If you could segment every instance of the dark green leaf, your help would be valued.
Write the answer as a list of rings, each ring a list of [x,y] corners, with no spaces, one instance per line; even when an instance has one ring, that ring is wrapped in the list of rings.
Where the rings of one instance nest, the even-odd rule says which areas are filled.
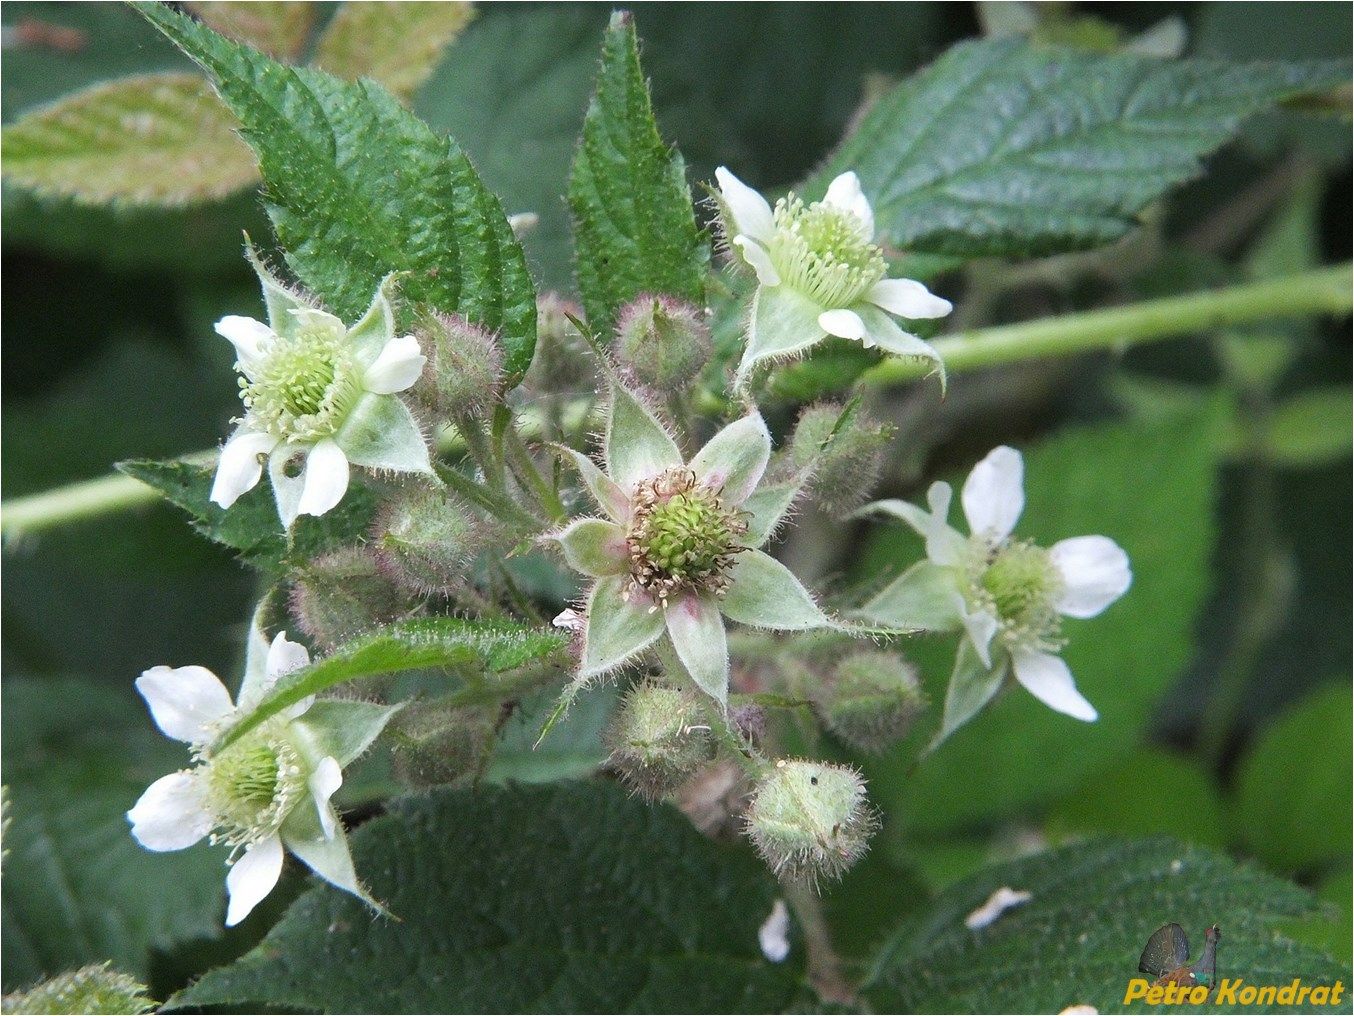
[[[1206,926],[1219,923],[1222,935],[1217,962],[1218,978],[1244,978],[1247,984],[1288,984],[1295,976],[1312,985],[1349,981],[1349,970],[1320,952],[1278,936],[1277,922],[1312,912],[1313,900],[1304,890],[1219,854],[1162,839],[1140,840],[1098,840],[990,868],[946,890],[928,913],[906,924],[884,947],[863,992],[878,1012],[1059,1012],[1071,1004],[1091,1004],[1102,1012],[1122,1010],[1127,982],[1138,974],[1139,955],[1153,932],[1168,921],[1182,924],[1198,956]],[[964,920],[1001,886],[1031,893],[1031,901],[1006,911],[985,929],[969,930]]]
[[[646,81],[642,72],[633,21],[629,14],[615,14],[605,36],[598,84],[584,123],[582,141],[573,165],[568,196],[575,226],[578,282],[590,326],[604,336],[610,335],[619,307],[641,294],[669,294],[701,304],[708,249],[696,225],[682,157],[662,141],[655,123]]]
[[[505,672],[546,657],[567,645],[567,635],[557,630],[540,630],[509,622],[472,621],[460,618],[439,617],[405,621],[386,627],[379,633],[353,640],[326,657],[280,678],[256,708],[223,737],[221,745],[228,744],[270,717],[305,698],[356,679],[424,668],[477,664],[494,673]]]
[[[322,886],[305,895],[259,947],[234,965],[212,972],[173,1000],[177,1006],[273,1006],[323,1012],[781,1012],[804,999],[802,955],[798,950],[780,966],[763,959],[756,935],[779,891],[773,879],[747,852],[718,846],[699,835],[681,814],[635,801],[613,784],[559,784],[549,787],[446,791],[398,802],[390,814],[363,825],[351,838],[357,870],[401,920],[374,920],[357,900]]]
[[[1200,159],[1232,136],[1245,117],[1287,98],[1340,85],[1348,78],[1348,67],[1334,62],[1246,64],[1207,60],[1172,60],[1032,47],[1011,38],[961,44],[879,102],[807,190],[816,196],[836,173],[854,169],[873,203],[880,232],[895,244],[928,252],[965,256],[1028,256],[1098,246],[1124,235],[1147,204],[1200,171]]]
[[[1262,735],[1242,763],[1237,778],[1237,795],[1233,817],[1237,839],[1254,853],[1281,870],[1298,869],[1329,861],[1346,860],[1351,852],[1350,812],[1352,755],[1351,692],[1348,680],[1320,687],[1279,717]]]
[[[529,365],[535,341],[535,294],[523,257],[498,200],[487,191],[456,142],[440,138],[374,82],[346,83],[317,70],[288,68],[249,48],[230,41],[159,4],[140,3],[137,8],[210,73],[222,97],[241,121],[243,135],[257,153],[267,190],[268,210],[289,263],[300,279],[346,321],[354,321],[365,310],[381,279],[391,271],[406,271],[401,292],[410,300],[464,316],[500,332],[509,375],[516,380]]]
[[[321,517],[299,516],[294,531],[294,545],[289,552],[270,486],[266,480],[240,498],[228,511],[219,507],[209,499],[215,468],[181,460],[158,461],[135,460],[119,463],[117,469],[159,490],[168,500],[189,513],[193,527],[205,537],[238,551],[242,559],[268,574],[279,574],[289,561],[305,561],[325,551],[352,544],[367,534],[376,505],[374,496],[365,488],[354,485],[337,508]]]
[[[5,810],[12,823],[4,836],[3,953],[4,983],[6,990],[85,964],[107,960],[144,980],[152,951],[219,931],[223,912],[225,853],[201,845],[168,855],[146,851],[132,839],[125,814],[151,782],[188,764],[188,750],[156,733],[129,682],[118,688],[76,679],[13,679],[3,682],[3,777],[12,797]]]

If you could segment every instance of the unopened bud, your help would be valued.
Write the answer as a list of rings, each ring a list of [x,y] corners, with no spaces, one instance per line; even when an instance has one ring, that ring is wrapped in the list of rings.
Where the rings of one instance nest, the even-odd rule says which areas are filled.
[[[878,821],[866,798],[862,776],[850,767],[805,760],[780,760],[758,784],[746,816],[746,832],[775,874],[786,881],[816,884],[820,878],[837,879],[864,854]]]
[[[583,307],[552,292],[540,294],[537,303],[537,342],[526,383],[536,392],[563,392],[596,387],[588,345],[570,318],[582,319]]]
[[[713,349],[710,331],[699,308],[671,297],[642,295],[620,309],[616,328],[615,352],[619,361],[631,371],[639,382],[660,392],[667,393],[679,389],[694,378],[709,360]]]
[[[328,649],[350,639],[408,615],[416,608],[411,596],[385,574],[370,551],[362,548],[345,548],[315,558],[301,570],[294,583],[291,596],[291,610],[299,625],[315,642]]]
[[[395,776],[405,785],[419,789],[455,783],[477,772],[490,749],[494,725],[492,711],[473,707],[450,707],[433,702],[412,704],[401,711],[389,732]]]
[[[659,685],[646,683],[634,686],[626,695],[608,731],[607,743],[611,749],[609,764],[632,790],[650,800],[657,800],[669,795],[697,770],[714,758],[714,740],[694,696],[684,691]]]
[[[916,666],[894,653],[867,650],[851,654],[841,661],[817,698],[817,705],[827,727],[849,745],[870,753],[880,752],[905,736],[926,705],[925,694],[921,691]]]
[[[454,412],[473,415],[482,411],[498,397],[502,370],[502,352],[495,338],[483,328],[457,315],[432,314],[424,318],[415,329],[421,347],[429,359],[429,367],[414,389],[415,396],[433,411],[443,415]]]
[[[472,562],[491,540],[493,527],[453,497],[432,488],[410,486],[390,500],[377,516],[372,529],[372,548],[377,564],[388,577],[403,587],[421,594],[447,595],[464,584]]]
[[[892,434],[892,428],[868,418],[860,409],[834,434],[843,413],[843,406],[827,403],[807,407],[801,415],[790,443],[789,458],[795,470],[810,472],[809,490],[823,511],[833,514],[847,512],[859,506],[869,497],[881,469],[883,454]]]
[[[142,1014],[154,1009],[154,1004],[148,995],[148,988],[130,976],[112,969],[108,963],[87,966],[46,980],[25,991],[4,996],[0,1009],[5,1014],[78,1014],[93,1013],[116,1014]]]

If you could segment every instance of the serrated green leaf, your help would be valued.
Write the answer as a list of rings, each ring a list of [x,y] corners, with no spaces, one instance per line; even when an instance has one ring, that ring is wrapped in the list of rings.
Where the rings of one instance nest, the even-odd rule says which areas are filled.
[[[171,206],[222,198],[249,185],[258,177],[254,156],[234,131],[235,119],[198,75],[164,73],[127,78],[95,85],[28,114],[3,130],[3,170],[6,181],[45,196],[58,196],[95,204],[114,202]]]
[[[1214,528],[1213,507],[1222,414],[1212,406],[1164,419],[1072,429],[1024,451],[1026,506],[1015,533],[1047,547],[1064,538],[1094,534],[1110,536],[1128,552],[1134,576],[1129,592],[1100,616],[1082,621],[1066,620],[1062,634],[1069,640],[1063,654],[1082,693],[1099,709],[1100,719],[1088,725],[1054,713],[1023,691],[1001,694],[979,715],[909,773],[910,755],[862,760],[874,794],[914,834],[933,834],[980,823],[1059,796],[1132,751],[1165,692],[1191,657],[1195,617],[1208,590]],[[953,639],[909,643],[933,701],[941,701],[955,653]],[[861,557],[906,566],[921,554],[920,542],[894,528]]]
[[[1263,732],[1239,767],[1234,808],[1232,814],[1234,834],[1241,844],[1276,868],[1289,871],[1347,858],[1351,850],[1350,814],[1351,776],[1354,760],[1351,756],[1351,692],[1348,680],[1320,687],[1283,714]]]
[[[291,2],[287,0],[193,0],[183,6],[219,34],[247,44],[279,60],[294,61],[300,54],[307,40],[313,23],[315,8],[312,4]]]
[[[582,140],[573,164],[569,187],[569,202],[574,221],[578,283],[590,326],[601,335],[610,336],[620,306],[642,294],[668,294],[702,304],[704,272],[708,263],[708,247],[696,225],[682,157],[662,141],[653,114],[647,85],[640,65],[638,43],[630,14],[615,14],[604,38],[600,74],[584,123]]]
[[[463,152],[452,140],[439,138],[376,83],[345,83],[321,71],[285,67],[156,3],[138,3],[136,8],[205,68],[242,125],[242,134],[258,154],[267,190],[267,207],[288,263],[303,283],[343,320],[357,320],[380,282],[390,271],[403,271],[402,293],[409,301],[465,316],[499,333],[509,377],[517,380],[529,365],[535,342],[535,295],[523,255],[497,199],[486,190]]]
[[[376,508],[376,499],[364,486],[352,485],[339,506],[320,517],[300,516],[295,523],[293,545],[289,550],[268,481],[262,481],[226,511],[209,499],[215,467],[181,460],[134,460],[118,463],[118,470],[159,490],[166,499],[189,513],[192,527],[207,538],[239,552],[241,559],[268,574],[279,574],[289,562],[308,560],[321,553],[357,542],[367,534]]]
[[[1336,86],[1348,79],[1348,66],[1333,62],[1245,64],[1208,60],[1166,60],[1122,54],[1105,55],[1030,46],[1014,39],[963,43],[879,102],[806,190],[816,198],[836,173],[855,169],[874,208],[878,228],[892,243],[921,251],[967,257],[1039,255],[1100,245],[1124,235],[1147,204],[1200,171],[1200,159],[1233,135],[1245,117],[1284,99]]]
[[[349,0],[340,6],[317,43],[313,63],[322,69],[351,80],[364,77],[378,81],[403,100],[409,100],[435,68],[443,53],[476,15],[472,4],[468,2],[367,2]]]
[[[218,747],[224,747],[279,712],[309,696],[318,694],[345,682],[373,676],[425,668],[477,664],[496,674],[542,659],[567,646],[567,634],[553,629],[540,630],[509,622],[472,621],[460,618],[439,617],[406,621],[387,626],[378,633],[343,644],[330,655],[280,678],[252,711],[223,736]]]
[[[928,912],[905,925],[884,946],[862,992],[877,1012],[1058,1012],[1074,1004],[1092,1005],[1102,1012],[1123,1011],[1127,981],[1138,974],[1138,959],[1149,936],[1165,922],[1180,923],[1198,954],[1206,927],[1217,922],[1222,933],[1217,962],[1218,978],[1244,978],[1247,984],[1288,984],[1295,976],[1312,985],[1349,981],[1349,971],[1322,953],[1275,934],[1278,921],[1312,912],[1313,900],[1305,890],[1216,853],[1162,839],[1099,840],[992,867],[946,890]],[[986,928],[974,931],[964,920],[1002,886],[1031,893],[1030,901],[1007,910]],[[1170,1006],[1171,1011],[1214,1011],[1216,1007]]]
[[[351,839],[357,869],[401,921],[374,921],[353,898],[321,886],[306,894],[260,946],[234,965],[211,972],[173,999],[172,1006],[268,1006],[323,1012],[359,1012],[391,1007],[409,1012],[783,1012],[806,1001],[801,949],[780,965],[765,960],[756,934],[779,891],[773,879],[745,849],[724,848],[700,836],[676,810],[647,807],[613,784],[584,784],[441,792],[399,801],[389,814],[363,825]]]
[[[3,770],[11,798],[5,809],[10,822],[4,838],[3,949],[4,985],[7,991],[88,963],[111,960],[120,968],[145,979],[153,950],[219,932],[224,900],[224,854],[201,845],[171,854],[153,854],[133,841],[124,814],[152,781],[186,764],[184,749],[155,732],[129,681],[116,688],[86,680],[7,678],[3,685]],[[147,886],[173,886],[173,892],[147,892]]]

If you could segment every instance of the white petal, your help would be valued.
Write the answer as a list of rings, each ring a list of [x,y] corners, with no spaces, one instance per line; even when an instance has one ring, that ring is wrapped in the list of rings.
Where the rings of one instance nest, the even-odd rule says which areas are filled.
[[[782,280],[765,248],[749,236],[740,234],[733,237],[732,244],[738,248],[743,258],[754,270],[760,284],[766,286],[778,286]]]
[[[767,241],[774,232],[774,221],[770,205],[758,192],[741,181],[723,166],[716,169],[716,177],[724,201],[733,217],[737,232],[759,240]]]
[[[305,647],[286,638],[286,632],[282,631],[275,637],[268,651],[265,675],[259,687],[257,694],[261,697],[272,687],[281,676],[309,665],[310,661],[309,653]],[[315,696],[311,695],[284,710],[284,715],[288,718],[296,718],[305,713],[315,701]]]
[[[983,536],[994,543],[1004,540],[1012,531],[1024,507],[1023,478],[1023,462],[1019,452],[1007,446],[998,446],[976,465],[966,481],[962,493],[962,504],[972,533]]]
[[[226,879],[229,901],[225,924],[229,928],[239,923],[267,896],[276,885],[281,875],[284,857],[281,839],[276,835],[250,846],[231,868]]]
[[[252,318],[235,315],[228,315],[217,322],[214,327],[217,333],[231,342],[236,351],[238,365],[242,372],[251,377],[253,368],[263,357],[263,344],[275,338],[275,333],[269,326]]]
[[[165,776],[151,784],[126,816],[132,826],[132,836],[145,848],[154,851],[174,851],[189,847],[207,835],[215,823],[204,804],[204,789],[192,772],[182,771]]]
[[[844,309],[835,309],[822,312],[817,319],[818,325],[829,334],[843,338],[859,340],[865,336],[866,329],[864,323],[859,315],[852,310]]]
[[[985,611],[969,612],[962,596],[956,593],[956,604],[965,628],[983,665],[990,669],[992,665],[990,644],[998,629],[998,619],[992,614]]]
[[[298,507],[304,486],[305,457],[309,454],[309,448],[303,445],[287,444],[276,447],[269,460],[269,473],[280,518],[285,529],[290,529],[298,515]]]
[[[854,171],[848,171],[835,178],[830,185],[823,200],[824,204],[837,208],[855,215],[862,222],[865,239],[869,240],[874,238],[874,219],[870,203],[862,192],[858,176]]]
[[[333,439],[324,439],[315,445],[307,457],[304,472],[304,484],[296,513],[316,516],[321,516],[336,506],[342,499],[349,483],[349,464],[345,453]]]
[[[364,385],[366,390],[379,394],[392,394],[406,390],[416,382],[422,373],[428,358],[421,353],[417,339],[412,336],[402,336],[389,339],[377,358],[366,371]]]
[[[883,279],[874,285],[864,299],[890,313],[909,319],[929,319],[947,316],[954,308],[949,301],[931,294],[922,283],[907,279]]]
[[[334,838],[337,822],[334,810],[330,803],[331,796],[342,786],[342,775],[341,768],[337,760],[331,756],[326,756],[319,763],[309,779],[309,787],[318,813],[325,838],[330,840]]]
[[[145,671],[134,684],[145,700],[158,727],[169,737],[192,744],[200,744],[210,739],[213,726],[233,710],[231,695],[217,676],[204,667],[192,666],[177,668],[158,666]]]
[[[1076,688],[1071,672],[1063,660],[1052,654],[1030,650],[1018,650],[1013,655],[1014,672],[1017,679],[1030,693],[1054,710],[1087,722],[1095,721],[1098,717],[1097,711]]]
[[[1059,613],[1076,618],[1094,617],[1125,593],[1133,580],[1127,554],[1112,540],[1103,536],[1085,536],[1061,541],[1050,548],[1051,559],[1061,574],[1064,583],[1055,605]]]
[[[229,509],[237,499],[256,485],[262,475],[263,461],[278,443],[278,439],[268,434],[240,429],[236,431],[222,449],[210,496],[210,500],[224,509]]]

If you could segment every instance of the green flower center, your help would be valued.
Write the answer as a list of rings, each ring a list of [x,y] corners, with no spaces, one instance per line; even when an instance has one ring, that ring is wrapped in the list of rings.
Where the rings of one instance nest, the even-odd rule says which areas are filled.
[[[251,380],[241,378],[241,398],[260,427],[285,441],[313,441],[330,436],[341,426],[360,392],[357,369],[346,349],[345,334],[338,328],[310,325],[288,336],[278,336],[267,349]]]
[[[1002,634],[1008,642],[1052,646],[1056,643],[1060,629],[1060,617],[1054,605],[1062,584],[1061,577],[1047,550],[1028,542],[1009,540],[994,549],[978,540],[974,563],[970,570],[970,603],[993,611],[999,620]]]
[[[807,206],[791,193],[777,203],[774,212],[776,231],[769,245],[769,254],[784,282],[826,308],[843,308],[853,305],[886,275],[886,266],[881,249],[873,244],[866,223],[853,213],[817,202]]]
[[[627,536],[632,580],[650,595],[665,603],[671,595],[684,590],[723,593],[734,556],[743,549],[739,541],[748,528],[740,513],[728,509],[717,491],[697,482],[693,472],[677,468],[639,485],[633,499],[631,524]]]
[[[211,839],[235,846],[247,845],[275,833],[307,788],[300,754],[280,730],[274,729],[251,735],[203,763],[208,807],[217,819],[219,830]]]

